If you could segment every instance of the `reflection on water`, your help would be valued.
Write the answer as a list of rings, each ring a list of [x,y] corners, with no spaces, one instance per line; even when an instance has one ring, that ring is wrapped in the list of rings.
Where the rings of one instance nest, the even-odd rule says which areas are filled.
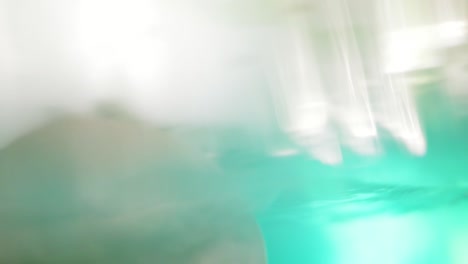
[[[332,222],[350,221],[357,218],[370,217],[381,214],[398,215],[421,211],[438,209],[442,207],[451,207],[463,205],[468,202],[468,188],[448,189],[450,188],[439,188],[415,187],[357,183],[358,187],[351,187],[337,197],[330,199],[316,200],[306,203],[302,203],[291,206],[288,211],[299,215],[303,214],[303,217],[307,218],[309,213],[314,217],[318,217],[321,219]]]

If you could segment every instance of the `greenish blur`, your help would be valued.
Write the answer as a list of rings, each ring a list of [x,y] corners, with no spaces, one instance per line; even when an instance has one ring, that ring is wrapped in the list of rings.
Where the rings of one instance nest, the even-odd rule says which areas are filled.
[[[375,263],[396,264],[459,264],[468,263],[468,184],[468,158],[467,145],[468,120],[458,112],[459,108],[440,91],[440,82],[418,86],[418,106],[427,139],[428,151],[424,157],[414,157],[383,131],[382,155],[370,157],[359,156],[345,149],[343,153],[343,164],[333,168],[307,161],[305,157],[297,157],[283,170],[288,172],[288,178],[297,182],[295,188],[285,192],[279,200],[257,218],[266,242],[268,263],[273,264],[295,263],[300,264],[316,263],[331,264],[371,264]]]
[[[0,261],[6,263],[264,263],[264,249],[269,264],[370,264],[374,263],[395,264],[468,264],[468,171],[466,152],[468,122],[438,88],[440,84],[419,86],[418,104],[428,143],[428,153],[422,157],[412,156],[385,131],[380,131],[383,154],[369,157],[358,155],[343,148],[343,164],[335,166],[324,165],[305,154],[280,157],[265,155],[272,145],[293,146],[281,133],[266,136],[256,132],[244,133],[231,128],[199,133],[219,139],[211,146],[203,146],[208,140],[195,137],[189,139],[185,131],[179,139],[169,130],[156,129],[128,120],[65,119],[54,122],[20,139],[0,153],[0,198],[1,234]],[[204,158],[207,149],[218,155],[212,159]],[[183,144],[184,139],[192,144]]]

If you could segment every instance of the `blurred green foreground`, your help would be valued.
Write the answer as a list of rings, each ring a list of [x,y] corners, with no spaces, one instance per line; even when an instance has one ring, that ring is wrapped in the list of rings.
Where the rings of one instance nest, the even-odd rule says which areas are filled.
[[[214,158],[208,155],[195,139],[168,130],[148,127],[135,121],[89,117],[69,117],[57,119],[21,138],[0,152],[0,263],[306,263],[387,264],[468,263],[468,183],[465,147],[468,143],[464,134],[468,124],[465,119],[456,116],[436,91],[420,97],[429,153],[423,157],[414,157],[388,137],[383,139],[384,154],[371,157],[362,157],[344,149],[344,163],[337,166],[326,166],[303,154],[284,157],[272,157],[264,154],[265,147],[241,133],[216,132],[221,143]]]

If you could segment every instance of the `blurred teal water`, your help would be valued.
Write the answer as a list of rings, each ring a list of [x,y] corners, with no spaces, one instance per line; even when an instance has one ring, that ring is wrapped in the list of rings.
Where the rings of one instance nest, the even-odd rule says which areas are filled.
[[[130,121],[74,119],[59,120],[20,139],[0,153],[0,227],[1,233],[0,262],[14,263],[263,263],[262,235],[268,263],[279,264],[321,263],[326,264],[356,264],[383,263],[387,264],[468,263],[468,165],[465,148],[468,142],[465,135],[468,123],[438,89],[436,85],[427,85],[419,98],[420,113],[428,143],[428,153],[422,157],[415,157],[382,130],[380,134],[383,154],[374,156],[358,155],[344,148],[342,164],[335,166],[324,165],[304,153],[282,157],[269,156],[265,150],[274,145],[294,145],[280,135],[271,139],[255,134],[212,129],[209,134],[215,134],[219,141],[213,144],[217,157],[211,160],[183,144],[170,131],[151,128]],[[219,260],[217,255],[234,256],[234,260]],[[211,262],[203,259],[209,253],[216,256]],[[226,242],[231,251],[216,247]]]
[[[428,151],[424,157],[414,157],[381,130],[383,135],[382,145],[384,154],[371,157],[363,157],[346,150],[343,151],[344,161],[340,166],[330,167],[309,161],[304,157],[294,157],[284,169],[290,180],[296,182],[294,187],[285,192],[269,209],[257,216],[266,242],[268,264],[294,263],[357,264],[386,263],[391,264],[468,263],[468,191],[467,120],[458,114],[453,105],[439,89],[440,85],[431,84],[420,88],[424,91],[418,98],[420,113],[427,139]]]

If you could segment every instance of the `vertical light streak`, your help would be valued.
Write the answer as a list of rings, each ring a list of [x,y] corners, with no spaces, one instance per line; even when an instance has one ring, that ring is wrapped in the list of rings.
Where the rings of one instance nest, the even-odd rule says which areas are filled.
[[[426,150],[426,145],[422,130],[415,106],[410,91],[411,87],[410,72],[416,70],[437,65],[438,61],[431,56],[435,46],[432,27],[415,27],[410,24],[407,18],[408,13],[403,2],[399,1],[391,1],[382,0],[377,6],[377,13],[382,15],[379,21],[380,29],[382,33],[382,46],[384,70],[382,74],[384,82],[381,92],[385,101],[384,118],[381,122],[384,127],[388,128],[393,135],[402,141],[412,154],[423,155]]]
[[[332,35],[333,42],[335,46],[334,55],[335,64],[337,75],[337,100],[340,105],[338,109],[340,109],[338,116],[339,120],[343,125],[345,131],[349,131],[349,143],[354,150],[360,153],[374,154],[376,150],[375,141],[377,133],[368,94],[366,78],[364,72],[362,58],[358,46],[355,32],[353,28],[355,26],[351,18],[349,8],[346,1],[336,0],[331,1],[326,1],[326,8]]]
[[[276,92],[276,97],[284,97],[275,100],[287,109],[280,112],[286,113],[286,129],[295,140],[308,149],[311,155],[321,161],[328,164],[335,164],[341,161],[341,154],[337,140],[329,124],[329,108],[320,75],[319,75],[317,63],[314,53],[314,49],[308,35],[303,32],[307,32],[307,18],[301,17],[290,18],[286,33],[288,41],[283,50],[279,52],[280,61],[283,61],[278,70],[283,82]]]

